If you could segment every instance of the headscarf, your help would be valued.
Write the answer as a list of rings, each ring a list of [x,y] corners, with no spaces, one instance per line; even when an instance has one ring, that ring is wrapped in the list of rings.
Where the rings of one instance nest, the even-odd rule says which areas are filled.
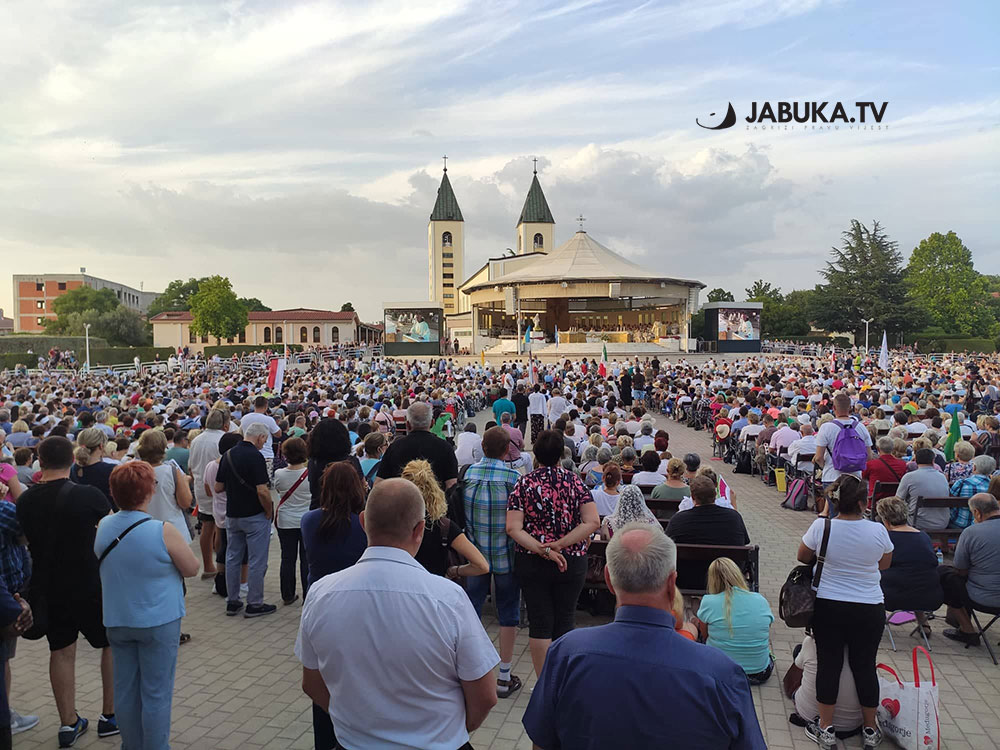
[[[611,534],[627,524],[635,522],[655,524],[659,524],[658,520],[646,505],[641,489],[636,485],[622,485],[616,508],[606,519]]]

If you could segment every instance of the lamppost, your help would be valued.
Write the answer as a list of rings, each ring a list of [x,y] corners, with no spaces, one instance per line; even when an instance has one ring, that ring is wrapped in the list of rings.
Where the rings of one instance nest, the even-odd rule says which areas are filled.
[[[90,362],[89,339],[89,329],[91,325],[90,323],[84,323],[85,331],[85,341],[86,363],[86,371],[89,372],[90,368]]]
[[[869,324],[875,319],[862,319],[865,324],[865,349],[866,355],[868,351],[869,339]]]

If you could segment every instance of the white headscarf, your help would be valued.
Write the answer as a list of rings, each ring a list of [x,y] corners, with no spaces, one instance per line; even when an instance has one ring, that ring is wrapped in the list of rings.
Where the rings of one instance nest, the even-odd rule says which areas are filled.
[[[642,523],[659,524],[659,519],[647,508],[641,489],[636,485],[621,485],[618,503],[614,511],[605,518],[611,534],[629,523],[638,522]]]

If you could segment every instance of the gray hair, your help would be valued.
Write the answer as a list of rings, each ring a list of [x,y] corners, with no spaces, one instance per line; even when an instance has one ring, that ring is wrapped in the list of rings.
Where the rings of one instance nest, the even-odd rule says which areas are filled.
[[[504,412],[500,415],[501,417],[501,424],[510,424],[511,422],[512,416],[510,412]]]
[[[414,402],[407,408],[407,421],[413,430],[429,430],[433,421],[433,414],[431,406],[425,402]]]
[[[986,455],[975,456],[971,461],[975,473],[982,475],[989,476],[993,474],[997,467],[996,461],[992,456]]]
[[[603,445],[598,450],[596,460],[602,465],[612,460],[613,456],[612,450],[607,445]]]
[[[906,502],[897,496],[887,496],[877,501],[877,512],[880,517],[889,524],[895,526],[901,526],[908,524],[909,513],[908,506]]]
[[[1000,511],[1000,503],[991,493],[978,493],[969,498],[969,506],[972,511],[978,511],[980,514],[985,515]]]
[[[889,454],[893,452],[894,446],[894,442],[893,438],[886,435],[878,439],[876,445],[879,453]]]
[[[255,422],[247,427],[243,433],[245,438],[252,440],[260,436],[270,437],[270,431],[265,424],[259,422]]]
[[[0,422],[5,422],[9,421],[10,417],[10,410],[2,409],[4,410],[0,410]]]
[[[623,461],[633,461],[637,459],[637,454],[635,450],[631,446],[627,446],[621,450],[621,456]]]
[[[653,430],[653,425],[647,422],[642,424],[640,431],[642,435],[651,435]]]
[[[659,526],[643,523],[628,523],[616,532],[607,546],[606,555],[606,563],[613,588],[623,593],[652,593],[660,590],[676,567],[676,545],[662,530]],[[633,532],[641,532],[648,535],[647,543],[636,546],[626,545],[625,536]]]
[[[213,409],[208,414],[205,421],[205,429],[210,430],[218,430],[223,429],[226,421],[226,413],[218,409]]]
[[[588,445],[583,451],[581,457],[581,461],[584,462],[592,461],[596,460],[599,452],[597,447],[593,445]]]

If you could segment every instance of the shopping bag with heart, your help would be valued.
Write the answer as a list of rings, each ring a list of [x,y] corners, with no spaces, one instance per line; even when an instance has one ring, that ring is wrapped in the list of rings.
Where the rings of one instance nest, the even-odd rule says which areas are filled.
[[[938,716],[938,691],[933,664],[929,655],[923,647],[918,646],[913,649],[913,682],[903,682],[892,668],[884,664],[879,664],[880,703],[877,713],[884,735],[892,738],[903,750],[940,750],[940,736]],[[929,685],[921,682],[918,664],[918,651],[925,655],[930,666],[931,681]],[[892,679],[885,678],[880,672],[887,672]]]

